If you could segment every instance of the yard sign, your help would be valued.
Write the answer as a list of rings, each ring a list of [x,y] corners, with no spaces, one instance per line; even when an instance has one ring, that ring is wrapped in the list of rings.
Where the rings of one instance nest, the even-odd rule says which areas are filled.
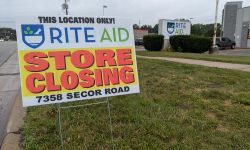
[[[16,23],[20,69],[23,103],[23,107],[31,106],[66,102],[89,99],[129,94],[140,92],[139,87],[134,41],[133,29],[131,20],[115,18],[91,17],[53,16],[30,16],[26,17],[18,17]]]

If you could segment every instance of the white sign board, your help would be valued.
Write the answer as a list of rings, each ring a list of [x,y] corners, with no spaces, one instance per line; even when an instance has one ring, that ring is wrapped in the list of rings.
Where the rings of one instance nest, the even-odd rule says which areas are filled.
[[[186,21],[170,20],[163,19],[159,20],[159,28],[158,33],[162,35],[164,35],[165,39],[169,39],[170,36],[177,35],[190,35],[191,33],[191,23],[190,21]]]
[[[28,16],[24,17],[18,17],[16,21],[16,26],[18,42],[18,47],[22,90],[23,106],[31,106],[66,102],[89,99],[129,94],[140,93],[134,42],[133,25],[132,20],[109,17],[67,16]]]

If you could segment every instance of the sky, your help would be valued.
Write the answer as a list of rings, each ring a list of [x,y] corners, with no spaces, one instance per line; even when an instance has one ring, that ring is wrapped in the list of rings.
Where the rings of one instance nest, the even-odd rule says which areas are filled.
[[[193,18],[191,23],[201,23],[205,24],[214,22],[216,0],[69,0],[69,14],[73,16],[103,16],[103,5],[109,6],[105,10],[105,16],[113,16],[125,18],[129,18],[133,19],[134,23],[142,25],[146,24],[155,25],[159,19],[170,19],[183,18],[188,19]],[[10,27],[14,28],[16,26],[14,24],[15,16],[26,15],[24,16],[33,15],[63,15],[65,11],[62,11],[61,5],[65,0],[0,0],[0,27]],[[220,0],[219,5],[219,16],[218,21],[221,22],[222,10],[224,7],[225,3],[232,0]],[[243,0],[243,7],[250,6],[250,0]]]

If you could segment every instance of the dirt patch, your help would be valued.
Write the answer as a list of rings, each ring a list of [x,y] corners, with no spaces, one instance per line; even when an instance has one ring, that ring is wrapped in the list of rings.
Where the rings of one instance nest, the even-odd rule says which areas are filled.
[[[178,139],[174,138],[170,140],[170,144],[174,145],[177,144],[177,140]]]
[[[204,90],[205,89],[198,88],[194,88],[194,92],[199,93],[203,92]]]
[[[195,79],[191,76],[187,76],[187,79],[191,81],[193,81]]]
[[[223,103],[224,107],[232,107],[233,106],[231,101],[228,100],[224,101],[224,105]]]
[[[159,79],[161,80],[159,81],[161,81],[165,83],[170,83],[171,80],[167,79],[169,78],[163,77]]]
[[[228,129],[222,125],[220,124],[219,124],[216,129],[217,130],[221,132],[228,132],[230,130]]]
[[[245,105],[246,109],[249,110],[250,110],[250,105]]]
[[[212,112],[207,112],[206,116],[211,119],[216,119],[216,113]]]

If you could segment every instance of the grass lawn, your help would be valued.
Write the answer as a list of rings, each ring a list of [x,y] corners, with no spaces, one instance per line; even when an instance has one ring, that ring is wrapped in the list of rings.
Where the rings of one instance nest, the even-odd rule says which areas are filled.
[[[233,63],[246,64],[250,64],[250,56],[236,56],[222,55],[212,54],[214,55],[207,54],[203,54],[185,53],[172,52],[164,51],[157,52],[147,51],[139,51],[138,50],[137,55],[147,56],[158,57],[165,57],[182,58],[193,59],[202,60],[213,61],[226,62]]]
[[[250,73],[244,72],[181,64],[157,60],[138,59],[139,74],[140,78],[141,94],[137,94],[110,98],[113,123],[115,146],[116,149],[150,150],[169,149],[250,149]],[[106,103],[100,105],[70,109],[62,111],[62,126],[64,134],[64,138],[65,150],[90,149],[112,149],[110,136],[108,112]],[[28,112],[23,130],[24,146],[26,150],[43,149],[55,150],[60,149],[60,142],[58,134],[57,117],[57,109],[56,105],[46,105],[48,106],[32,107],[28,108]],[[82,102],[66,103],[62,105],[72,105],[89,103],[94,101],[80,101]]]

